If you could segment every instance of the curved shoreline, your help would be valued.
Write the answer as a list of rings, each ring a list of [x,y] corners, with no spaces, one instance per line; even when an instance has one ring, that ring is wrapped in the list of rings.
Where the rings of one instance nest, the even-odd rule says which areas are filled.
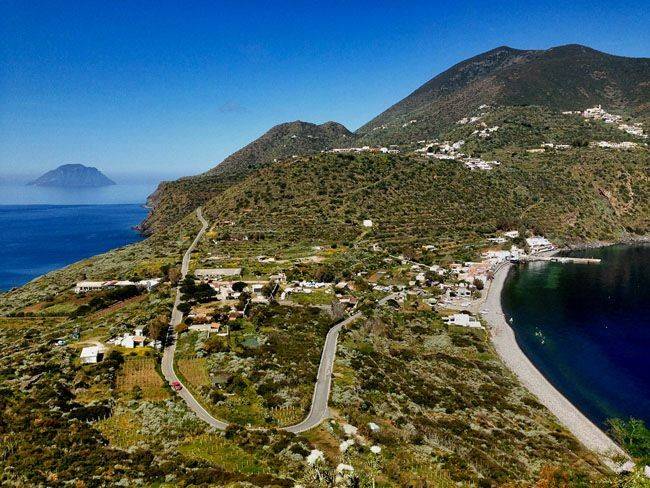
[[[611,459],[615,456],[628,458],[627,454],[598,427],[581,412],[560,392],[551,384],[533,364],[519,347],[513,330],[506,321],[501,304],[501,295],[506,278],[511,267],[509,262],[497,269],[491,282],[483,308],[487,311],[482,315],[490,327],[490,338],[495,349],[502,361],[517,377],[523,386],[537,398],[559,421],[566,428],[587,448],[599,454],[607,465],[616,471],[620,470],[620,466]]]

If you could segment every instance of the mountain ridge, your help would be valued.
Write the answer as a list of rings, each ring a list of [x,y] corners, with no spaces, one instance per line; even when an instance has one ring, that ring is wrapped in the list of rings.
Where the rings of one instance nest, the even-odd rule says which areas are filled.
[[[411,144],[419,140],[436,138],[462,118],[470,115],[483,105],[507,106],[534,105],[560,110],[581,110],[600,103],[613,110],[644,117],[650,116],[650,58],[635,58],[612,55],[578,44],[569,44],[545,49],[518,49],[507,46],[501,46],[459,62],[431,79],[354,132],[335,122],[328,122],[319,125],[297,121],[277,125],[209,170],[199,175],[161,184],[147,201],[152,211],[140,227],[143,233],[150,234],[187,214],[232,184],[276,159],[313,154],[336,146],[345,147],[365,145],[376,146]]]

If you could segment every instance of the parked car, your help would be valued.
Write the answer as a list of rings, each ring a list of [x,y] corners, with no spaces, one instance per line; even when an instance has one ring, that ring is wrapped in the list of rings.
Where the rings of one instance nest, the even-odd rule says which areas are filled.
[[[183,388],[180,382],[178,381],[174,381],[170,383],[171,387],[176,391],[180,391]]]

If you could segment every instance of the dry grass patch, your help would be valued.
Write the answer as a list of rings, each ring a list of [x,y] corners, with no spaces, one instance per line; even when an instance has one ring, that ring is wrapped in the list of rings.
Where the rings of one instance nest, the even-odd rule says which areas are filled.
[[[42,317],[0,317],[0,329],[19,329],[35,327],[50,327],[61,323],[66,320],[64,318]]]
[[[116,390],[123,394],[133,394],[136,387],[140,388],[141,398],[145,400],[163,400],[169,397],[168,391],[164,387],[164,382],[156,370],[154,359],[149,357],[137,357],[135,358],[126,358],[122,369],[116,380]]]
[[[239,472],[249,474],[257,474],[270,471],[263,461],[256,454],[252,454],[244,450],[232,441],[228,440],[218,434],[206,434],[195,438],[191,441],[183,445],[179,446],[178,451],[183,455],[191,459],[203,460],[220,467],[229,472]]]
[[[306,416],[304,407],[284,407],[282,408],[274,408],[270,409],[270,415],[277,421],[279,426],[287,426],[294,425],[300,422]]]
[[[134,414],[130,412],[124,412],[112,416],[104,420],[98,421],[95,425],[98,430],[109,440],[110,444],[122,448],[129,448],[144,440],[144,436],[138,432],[139,424],[138,420]]]
[[[210,385],[210,380],[207,369],[207,363],[205,358],[179,358],[177,361],[178,372],[185,378],[194,389],[200,389],[201,387]]]

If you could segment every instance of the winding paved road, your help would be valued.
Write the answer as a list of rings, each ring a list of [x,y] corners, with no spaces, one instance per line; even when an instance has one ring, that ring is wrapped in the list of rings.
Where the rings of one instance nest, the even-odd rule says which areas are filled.
[[[182,312],[177,309],[181,298],[180,288],[177,288],[175,300],[171,316],[169,333],[172,339],[166,341],[167,344],[164,350],[161,365],[161,369],[164,377],[169,383],[176,381],[182,384],[175,372],[174,367],[174,357],[177,337],[175,330],[175,326],[181,323],[183,316]],[[212,426],[222,430],[226,428],[228,424],[212,417],[195,398],[189,390],[184,386],[178,393],[183,399],[191,410],[193,410],[199,418]],[[196,211],[197,217],[201,223],[202,227],[184,255],[180,271],[183,279],[188,273],[191,254],[208,227],[208,222],[204,219],[200,206]]]
[[[286,427],[283,429],[296,434],[312,429],[318,425],[329,416],[328,404],[331,387],[331,381],[337,346],[338,337],[341,329],[345,326],[362,317],[362,312],[357,313],[338,323],[331,328],[328,332],[321,357],[318,373],[317,380],[315,384],[311,407],[309,413],[305,419],[301,422],[292,426]],[[385,303],[390,299],[395,298],[398,294],[392,294],[385,297],[378,302],[379,306]]]
[[[339,333],[343,327],[360,318],[363,315],[359,312],[334,325],[328,332],[322,353],[310,409],[309,413],[304,420],[297,424],[284,428],[286,431],[297,434],[313,428],[320,424],[329,414],[328,404],[331,387],[331,381]],[[178,309],[181,295],[178,287],[170,321],[172,339],[164,349],[161,367],[165,379],[169,382],[177,381],[182,384],[174,370],[174,356],[176,345],[176,334],[174,328],[182,321],[183,315]],[[211,416],[184,385],[178,393],[183,399],[191,410],[202,420],[212,426],[222,430],[226,429],[228,423],[219,420]],[[203,226],[185,253],[182,261],[181,272],[183,278],[188,274],[191,254],[208,227],[208,222],[204,219],[200,206],[195,213]],[[385,297],[378,302],[380,306],[398,294],[392,294]]]

